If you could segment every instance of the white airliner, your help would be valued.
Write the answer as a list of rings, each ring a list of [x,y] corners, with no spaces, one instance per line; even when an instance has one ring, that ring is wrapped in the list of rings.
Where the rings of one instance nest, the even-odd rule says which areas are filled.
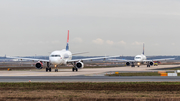
[[[153,65],[154,65],[154,61],[161,61],[172,60],[175,58],[171,58],[157,59],[147,60],[146,56],[144,54],[144,43],[143,45],[143,53],[140,55],[136,55],[134,58],[134,60],[130,60],[118,59],[109,59],[111,60],[115,61],[113,60],[118,61],[122,61],[126,62],[126,65],[129,66],[131,65],[131,67],[135,67],[136,64],[138,67],[142,64],[147,64],[147,67],[149,67]]]
[[[43,63],[41,62],[46,62],[47,64],[46,72],[49,72],[47,71],[51,72],[50,64],[51,65],[52,65],[56,67],[55,72],[58,72],[57,66],[60,65],[64,65],[71,64],[75,67],[72,68],[72,71],[76,71],[74,70],[78,71],[78,69],[82,69],[84,66],[84,65],[83,61],[86,60],[102,59],[113,57],[120,57],[118,56],[114,56],[104,57],[90,58],[78,59],[72,60],[72,55],[82,54],[83,53],[78,53],[72,54],[69,50],[69,29],[68,31],[67,42],[66,49],[54,51],[49,55],[49,60],[38,59],[28,58],[11,57],[7,57],[9,58],[13,58],[28,60],[38,61],[39,62],[35,64],[37,65],[35,65],[37,69],[42,69],[43,67]]]

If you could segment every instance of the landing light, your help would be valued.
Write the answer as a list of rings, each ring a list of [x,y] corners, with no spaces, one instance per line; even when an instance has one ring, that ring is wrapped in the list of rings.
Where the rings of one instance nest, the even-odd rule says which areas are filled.
[[[137,65],[140,65],[140,63],[137,63]]]

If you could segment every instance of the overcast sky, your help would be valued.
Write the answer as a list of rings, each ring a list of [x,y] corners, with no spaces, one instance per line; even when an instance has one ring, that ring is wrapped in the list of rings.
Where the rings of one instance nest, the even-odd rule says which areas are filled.
[[[71,53],[88,51],[89,53],[84,55],[88,56],[96,55],[100,56],[105,55],[129,55],[133,56],[142,53],[142,46],[145,42],[145,55],[180,55],[180,0],[0,0],[0,45],[1,49],[0,52],[0,56],[6,55],[13,56],[25,56],[44,55],[49,55],[51,51],[64,49],[66,45],[67,35],[67,30],[70,30],[70,41],[69,43]]]

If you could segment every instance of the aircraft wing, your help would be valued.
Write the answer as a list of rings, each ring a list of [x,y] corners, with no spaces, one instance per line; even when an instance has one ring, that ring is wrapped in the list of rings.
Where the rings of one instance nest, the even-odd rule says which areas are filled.
[[[27,58],[15,57],[6,56],[6,58],[18,59],[23,60],[27,60],[38,61],[49,62],[49,60],[41,59],[29,58]]]
[[[76,55],[88,53],[90,52],[79,52],[77,53],[72,53],[72,55]]]
[[[116,61],[129,62],[135,62],[135,60],[131,60],[121,59],[108,59],[111,61]]]
[[[155,61],[165,61],[170,60],[174,60],[176,58],[166,58],[162,59],[156,59],[148,60],[144,60],[144,62]]]
[[[67,61],[68,63],[73,62],[83,61],[86,60],[90,60],[103,59],[114,57],[120,57],[118,56],[108,56],[106,57],[102,57],[90,58],[79,59],[69,60]]]
[[[162,59],[158,59],[146,60],[142,60],[145,62],[160,61],[165,61],[170,60],[174,60],[176,58],[166,58]],[[108,60],[116,61],[129,62],[138,62],[134,60],[129,60],[121,59],[110,59]]]

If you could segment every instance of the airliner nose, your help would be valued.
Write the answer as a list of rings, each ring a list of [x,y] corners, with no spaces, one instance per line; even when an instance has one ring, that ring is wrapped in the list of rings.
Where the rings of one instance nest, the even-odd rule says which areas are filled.
[[[60,59],[54,58],[50,58],[50,62],[54,65],[59,65],[60,63]]]
[[[140,59],[136,59],[136,61],[142,61]]]

